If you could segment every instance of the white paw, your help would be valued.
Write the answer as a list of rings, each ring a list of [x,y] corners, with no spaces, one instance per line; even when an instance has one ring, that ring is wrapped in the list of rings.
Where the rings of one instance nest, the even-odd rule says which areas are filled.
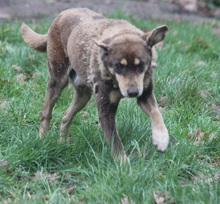
[[[164,152],[167,148],[169,143],[169,137],[167,129],[166,129],[162,131],[160,130],[154,130],[152,133],[152,141],[153,145],[155,145],[156,146],[158,151]]]

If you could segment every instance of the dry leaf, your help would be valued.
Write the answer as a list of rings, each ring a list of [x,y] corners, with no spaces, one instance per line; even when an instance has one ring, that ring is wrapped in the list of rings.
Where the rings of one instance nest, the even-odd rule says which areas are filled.
[[[94,102],[88,102],[87,106],[89,106],[89,107],[94,105]]]
[[[32,76],[32,78],[36,78],[39,77],[39,74],[35,72],[34,72]]]
[[[57,173],[52,174],[46,173],[47,174],[43,173],[40,173],[42,172],[38,171],[33,175],[35,175],[32,179],[33,181],[42,180],[44,176],[45,177],[46,177],[47,180],[49,184],[53,182],[57,183],[58,181],[59,183],[59,180],[61,176],[62,175],[58,175]]]
[[[128,197],[124,197],[122,198],[121,199],[121,203],[124,204],[135,204],[135,202],[131,200],[128,199]]]
[[[201,66],[206,66],[206,63],[204,61],[200,61],[196,63],[196,65]]]
[[[161,98],[158,102],[159,106],[164,107],[166,104],[167,97],[165,96]]]
[[[89,113],[84,111],[83,113],[82,111],[82,115],[83,119],[87,120],[89,117]]]
[[[216,106],[213,102],[213,104],[210,105],[212,106],[206,105],[206,108],[214,110],[213,111],[212,117],[213,115],[214,120],[219,121],[220,119],[220,106]]]
[[[207,136],[207,134],[200,131],[202,130],[199,128],[195,130],[194,129],[194,133],[193,134],[189,133],[188,134],[188,139],[192,139],[192,140],[194,143],[194,145],[199,146],[197,145],[204,144],[204,138],[208,137]]]
[[[211,161],[213,166],[218,167],[220,167],[220,158],[215,158],[217,159],[214,159]]]
[[[8,163],[8,159],[4,160],[0,160],[0,167],[4,167],[8,166],[9,162]]]
[[[58,175],[57,173],[52,174],[46,173],[46,177],[49,183],[55,182],[55,183],[59,182],[59,180],[61,176],[62,175]]]
[[[169,203],[171,204],[175,204],[175,202],[174,202],[172,197],[170,196],[170,192],[162,193],[154,193],[156,192],[153,193],[154,199],[156,204],[165,204]]]
[[[12,203],[12,202],[11,198],[6,199],[8,200],[3,200],[2,204],[3,203],[4,204],[8,204]],[[14,203],[14,202],[13,201],[13,203]]]
[[[3,87],[5,83],[6,85],[6,83],[10,85],[12,83],[8,80],[4,79],[0,79],[0,82],[2,82],[2,87]]]
[[[71,178],[72,176],[68,171],[65,176],[67,178]]]
[[[203,182],[207,184],[209,184],[215,181],[216,181],[220,180],[220,172],[217,172],[214,176],[214,177],[210,176],[212,175],[200,174],[199,175],[194,177],[194,183],[195,181],[199,182]]]
[[[217,77],[217,73],[213,72],[212,73],[210,76],[213,78],[216,78]]]
[[[19,72],[22,71],[22,67],[16,65],[12,65],[12,69],[13,68],[17,71]]]
[[[34,175],[36,175],[31,179],[34,181],[38,180],[42,180],[41,174],[38,170]]]
[[[211,97],[211,95],[203,90],[201,90],[201,96],[204,100],[205,99],[209,97]]]
[[[16,81],[17,81],[22,84],[24,83],[25,79],[25,75],[24,74],[20,74],[16,76],[15,77]]]
[[[86,197],[83,197],[78,203],[78,204],[82,204],[85,203]]]
[[[67,194],[73,194],[75,188],[76,190],[77,186],[72,186],[74,187],[69,187],[69,188],[62,191],[63,194],[69,193]]]
[[[5,103],[1,103],[0,106],[1,109],[3,109],[7,106],[6,105]]]
[[[165,194],[160,194],[162,193],[158,194],[157,195],[154,191],[153,197],[154,196],[155,203],[158,204],[165,204]]]
[[[215,133],[213,131],[209,136],[209,140],[211,140],[215,137]]]

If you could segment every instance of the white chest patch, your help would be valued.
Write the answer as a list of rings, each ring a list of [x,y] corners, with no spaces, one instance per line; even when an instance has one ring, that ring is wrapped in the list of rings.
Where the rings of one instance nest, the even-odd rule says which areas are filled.
[[[81,78],[76,74],[74,78],[74,81],[73,82],[76,87],[80,87],[85,85]]]

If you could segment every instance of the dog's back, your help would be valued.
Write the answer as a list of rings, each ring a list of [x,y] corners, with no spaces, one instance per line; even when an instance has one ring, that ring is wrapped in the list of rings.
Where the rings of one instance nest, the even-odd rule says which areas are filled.
[[[50,29],[49,35],[53,35],[56,30],[62,33],[56,35],[61,37],[62,45],[65,53],[74,69],[84,82],[88,82],[88,76],[94,75],[90,72],[96,72],[96,68],[102,68],[97,60],[96,56],[99,56],[100,48],[93,41],[111,40],[113,36],[114,37],[119,35],[128,34],[136,34],[140,36],[144,34],[143,32],[126,21],[122,20],[112,19],[108,19],[100,14],[84,8],[80,9],[70,9],[61,13],[53,23]],[[53,36],[49,39],[55,39]],[[56,28],[59,27],[59,29]]]
[[[31,30],[27,25],[23,24],[21,29],[22,33],[24,39],[31,48],[40,51],[47,51],[49,61],[53,61],[53,58],[57,58],[57,56],[61,56],[62,59],[65,58],[65,61],[60,61],[61,64],[66,64],[70,63],[81,78],[84,82],[88,82],[88,75],[86,71],[90,72],[89,75],[95,70],[88,70],[92,67],[98,67],[93,63],[98,63],[95,58],[96,53],[99,51],[99,47],[95,45],[94,40],[110,39],[114,36],[123,34],[132,33],[143,35],[143,32],[132,25],[126,21],[122,20],[112,19],[107,19],[102,15],[85,8],[74,8],[63,11],[53,22],[49,30],[48,31],[47,35],[40,35]],[[64,71],[61,67],[57,72],[66,72],[66,68]]]

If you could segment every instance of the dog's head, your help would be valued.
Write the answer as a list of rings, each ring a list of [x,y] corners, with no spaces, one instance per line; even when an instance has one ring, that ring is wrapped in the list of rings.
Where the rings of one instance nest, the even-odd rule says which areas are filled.
[[[118,83],[121,94],[125,97],[138,97],[142,95],[144,87],[144,77],[147,70],[151,68],[152,48],[153,46],[164,39],[165,35],[168,30],[167,26],[156,27],[152,32],[147,33],[143,35],[129,34],[124,34],[116,36],[112,38],[105,39],[95,43],[100,47],[102,51],[101,58],[108,73],[116,79]]]

